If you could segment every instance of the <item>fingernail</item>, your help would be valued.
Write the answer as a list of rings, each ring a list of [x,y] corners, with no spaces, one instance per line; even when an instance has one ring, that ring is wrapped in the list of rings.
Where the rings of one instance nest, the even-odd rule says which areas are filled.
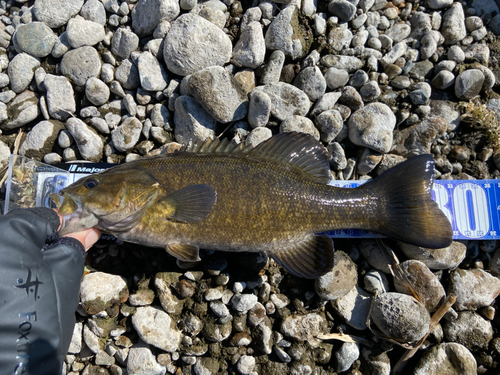
[[[96,229],[91,229],[89,233],[85,239],[85,249],[86,251],[90,249],[95,242],[99,239],[100,235],[99,231],[95,230]]]

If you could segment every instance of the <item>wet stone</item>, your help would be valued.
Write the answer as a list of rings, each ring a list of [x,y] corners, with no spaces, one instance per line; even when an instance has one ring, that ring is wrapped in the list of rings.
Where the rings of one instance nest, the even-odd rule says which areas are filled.
[[[331,271],[315,280],[315,288],[316,292],[322,299],[329,300],[335,300],[345,295],[354,288],[357,283],[357,270],[355,264],[348,255],[341,251],[336,251],[334,255],[334,266]]]
[[[401,342],[415,342],[419,340],[428,332],[430,323],[430,316],[424,305],[411,296],[403,294],[389,292],[375,297],[371,317],[372,321],[378,328],[381,332],[395,340]]]
[[[450,284],[448,289],[448,293],[453,293],[458,297],[453,307],[457,310],[476,310],[482,307],[491,305],[500,292],[500,279],[481,269],[475,269],[467,270],[457,269],[450,274]]]

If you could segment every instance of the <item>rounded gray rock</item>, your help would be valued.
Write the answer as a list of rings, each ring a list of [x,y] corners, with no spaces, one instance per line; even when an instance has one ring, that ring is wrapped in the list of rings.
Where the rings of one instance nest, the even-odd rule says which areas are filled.
[[[128,298],[128,290],[126,282],[122,277],[101,272],[93,272],[84,276],[80,288],[80,299],[86,311],[92,314],[96,314],[124,301]]]
[[[360,352],[359,348],[359,344],[355,343],[345,342],[338,351],[335,352],[335,356],[337,363],[336,371],[343,372],[349,370],[353,363],[359,358]]]
[[[256,295],[250,294],[237,294],[231,299],[231,303],[233,307],[237,312],[241,313],[245,313],[249,310],[253,308],[258,301],[258,299]]]
[[[8,105],[8,111],[6,105],[0,106],[0,117],[7,121],[0,125],[0,129],[6,129],[8,130],[18,128],[34,120],[40,115],[39,100],[37,95],[31,91],[26,90],[14,98]]]
[[[249,124],[254,128],[266,126],[267,122],[268,123],[272,105],[270,97],[264,91],[253,90],[249,96],[250,100],[249,102],[248,119]]]
[[[467,249],[466,245],[460,242],[454,241],[449,247],[438,249],[429,249],[399,242],[399,246],[406,256],[412,259],[416,259],[426,264],[431,269],[439,270],[440,269],[449,269],[456,268],[462,262],[466,255]]]
[[[110,91],[108,87],[104,82],[99,79],[95,77],[92,77],[87,80],[85,87],[85,94],[88,100],[94,105],[99,106],[107,102],[110,95]]]
[[[308,67],[302,70],[296,77],[294,81],[294,85],[303,91],[304,91],[311,101],[314,101],[318,99],[325,93],[327,84],[325,79],[319,68],[316,66],[314,67]]]
[[[70,18],[76,15],[80,10],[84,4],[84,0],[37,0],[34,4],[32,12],[36,19],[45,23],[51,28],[56,29],[66,24]]]
[[[328,11],[332,14],[338,17],[344,21],[349,21],[353,19],[356,13],[356,7],[353,3],[346,0],[332,0],[328,5]]]
[[[34,76],[34,70],[40,66],[40,61],[36,58],[26,53],[20,53],[15,56],[9,63],[8,68],[8,74],[10,81],[10,88],[16,93],[20,93],[26,89],[29,85]]]
[[[189,91],[208,113],[218,121],[222,123],[226,123],[239,120],[245,117],[248,111],[248,100],[246,95],[232,74],[222,67],[218,66],[213,66],[198,71],[190,76],[188,85]]]
[[[54,45],[58,39],[57,35],[43,22],[32,22],[27,24],[21,24],[18,26],[14,35],[14,43],[23,51],[35,57],[44,57],[50,54]]]
[[[285,318],[282,322],[280,330],[283,335],[293,338],[301,342],[308,341],[313,348],[319,345],[320,341],[315,337],[324,331],[326,327],[326,320],[321,316],[315,313],[310,313],[306,315],[291,315]]]
[[[166,21],[171,22],[179,15],[180,11],[179,1],[175,0],[139,0],[133,9],[131,14],[132,22],[132,27],[135,33],[140,37],[152,34],[161,21]]]
[[[335,310],[346,322],[350,326],[358,330],[363,330],[367,329],[367,324],[366,324],[372,302],[372,296],[361,288],[359,287],[353,287],[349,293],[331,302],[332,306]]]
[[[421,301],[429,312],[434,312],[439,306],[442,300],[446,295],[443,287],[437,278],[424,263],[416,260],[407,260],[399,265],[401,271],[404,276],[403,281],[399,278],[394,278],[394,284],[397,291],[404,294],[412,295],[414,291],[419,297]]]
[[[448,293],[453,293],[458,297],[453,307],[457,310],[476,310],[482,307],[491,305],[500,292],[500,279],[481,269],[476,268],[468,270],[457,269],[450,273],[450,283],[448,289]]]
[[[54,120],[42,121],[35,125],[27,135],[19,150],[19,154],[37,160],[42,160],[44,156],[50,153],[57,139],[59,132],[64,129],[64,125],[58,121]]]
[[[122,60],[122,64],[116,69],[115,74],[115,79],[122,85],[124,89],[132,90],[137,88],[140,84],[140,78],[138,69],[134,63],[130,59]]]
[[[232,61],[237,65],[254,69],[260,66],[264,61],[266,49],[265,41],[261,24],[258,22],[250,22],[246,27],[242,29],[240,37],[234,48]]]
[[[115,55],[123,59],[128,59],[131,53],[132,52],[138,49],[139,43],[139,37],[133,32],[129,29],[123,28],[118,28],[114,34],[111,40],[111,52]]]
[[[348,255],[341,251],[336,251],[334,254],[334,266],[331,271],[320,277],[315,280],[315,289],[318,296],[325,300],[335,300],[345,295],[355,287],[358,279],[356,266]]]
[[[456,2],[442,15],[441,32],[445,39],[445,44],[455,44],[465,38],[467,34],[466,29],[465,22],[465,18],[463,10],[462,3]]]
[[[69,43],[72,48],[78,48],[84,46],[92,46],[102,41],[105,37],[105,33],[104,26],[99,23],[87,20],[81,17],[77,17],[70,19],[66,27],[67,39]]]
[[[454,75],[451,71],[443,70],[438,72],[431,82],[432,86],[438,89],[443,90],[444,90],[450,87],[454,84],[455,80],[455,76]]]
[[[296,6],[291,5],[285,8],[280,12],[268,27],[265,37],[266,47],[270,50],[281,50],[285,55],[293,60],[301,58],[307,54],[309,47],[306,38],[306,32],[300,26],[298,19],[299,12]]]
[[[338,135],[342,130],[344,125],[342,117],[339,111],[332,109],[333,110],[328,110],[321,113],[316,117],[316,122],[320,130],[321,136],[321,140],[326,143],[331,143]]]
[[[146,51],[141,53],[139,57],[137,65],[139,73],[139,76],[142,88],[147,91],[163,91],[167,86],[168,80],[168,76],[166,70],[150,52]]]
[[[191,140],[196,141],[204,141],[209,138],[213,139],[215,135],[216,120],[206,112],[204,108],[193,98],[186,95],[178,97],[175,101],[174,121],[175,127],[175,137],[177,142],[185,144]]]
[[[255,147],[259,144],[272,137],[272,131],[268,128],[267,128],[263,126],[255,128],[251,131],[246,140],[246,143],[248,146]]]
[[[140,137],[142,130],[142,124],[137,118],[133,117],[127,117],[123,122],[123,123],[111,132],[111,138],[114,146],[118,151],[125,152],[127,151],[136,145]]]
[[[378,152],[385,153],[389,152],[391,148],[393,139],[393,130],[396,124],[396,118],[394,114],[388,106],[382,103],[371,103],[354,112],[349,119],[347,124],[349,128],[349,139],[356,145],[366,147]]]
[[[477,375],[477,363],[472,353],[467,348],[460,344],[451,342],[449,343],[443,343],[433,346],[423,354],[413,373],[415,375],[438,375],[442,374],[455,375]]]
[[[86,82],[89,78],[99,76],[101,68],[101,61],[96,49],[90,46],[86,46],[71,50],[64,54],[60,64],[61,73],[78,86],[84,86]]]
[[[290,116],[294,115],[305,116],[309,111],[311,104],[309,99],[303,91],[292,85],[282,82],[277,82],[279,83],[262,86],[258,86],[253,90],[262,91],[270,97],[271,101],[271,114],[279,120],[283,121]]]
[[[168,352],[176,352],[179,348],[182,334],[177,328],[175,323],[166,312],[160,309],[152,306],[146,306],[144,307],[138,307],[132,318],[132,324],[143,341],[158,348]]]
[[[424,305],[411,296],[404,294],[388,292],[375,297],[371,314],[371,319],[381,332],[397,341],[406,343],[419,341],[428,331],[430,326],[430,316]]]
[[[334,68],[336,67],[331,67],[326,71],[325,76],[326,83],[328,87],[329,88],[333,90],[342,87],[346,85],[349,79],[349,74],[346,70],[340,69]]]
[[[150,348],[143,344],[143,346],[134,346],[129,349],[126,359],[126,368],[127,374],[131,375],[146,374],[155,374],[164,375],[166,372],[166,368],[158,363],[156,357],[152,353]]]
[[[293,115],[286,118],[280,125],[280,133],[291,132],[297,132],[304,133],[312,135],[318,142],[320,138],[320,134],[317,128],[315,127],[313,122],[309,118],[302,116],[297,115]]]
[[[175,74],[185,76],[210,66],[221,66],[230,60],[232,53],[232,44],[230,39],[222,30],[212,23],[201,17],[191,13],[187,13],[182,15],[176,19],[165,38],[164,43],[163,57],[168,69]]]
[[[94,162],[100,162],[102,157],[104,145],[102,139],[82,121],[71,116],[66,123],[66,127],[74,139],[80,153],[82,157],[86,160]]]
[[[455,95],[461,100],[468,100],[478,95],[481,91],[485,78],[484,74],[480,70],[476,69],[468,69],[459,74],[455,81]]]
[[[106,24],[106,12],[103,3],[98,0],[87,0],[80,10],[80,15],[87,20],[99,23],[99,24],[104,25]]]
[[[458,313],[458,317],[456,320],[444,321],[443,325],[443,329],[445,340],[463,345],[470,350],[487,349],[489,344],[493,337],[493,329],[490,321],[486,320],[477,313],[469,311],[463,311]]]
[[[73,87],[66,77],[47,74],[43,82],[45,86],[48,111],[51,117],[58,120],[65,120],[73,115],[76,110],[76,103],[74,95]]]

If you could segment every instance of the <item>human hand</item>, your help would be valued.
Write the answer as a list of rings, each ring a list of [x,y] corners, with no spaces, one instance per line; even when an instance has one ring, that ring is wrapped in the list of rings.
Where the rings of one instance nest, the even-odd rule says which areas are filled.
[[[70,237],[74,238],[80,242],[84,247],[87,252],[97,241],[100,237],[101,233],[100,230],[94,228],[90,228],[83,231],[75,233],[70,233],[63,236],[64,237]],[[61,215],[59,215],[60,221],[60,227],[57,229],[60,230],[63,222],[63,219]]]

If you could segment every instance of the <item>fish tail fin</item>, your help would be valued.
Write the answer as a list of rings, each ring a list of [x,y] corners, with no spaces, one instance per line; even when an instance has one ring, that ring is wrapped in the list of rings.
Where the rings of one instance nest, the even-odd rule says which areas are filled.
[[[382,198],[386,206],[377,215],[377,232],[391,238],[413,245],[429,248],[441,248],[449,246],[452,241],[452,228],[448,219],[431,197],[431,193],[433,181],[434,163],[432,155],[418,155],[388,170],[372,181],[360,187],[368,190],[372,196]]]

